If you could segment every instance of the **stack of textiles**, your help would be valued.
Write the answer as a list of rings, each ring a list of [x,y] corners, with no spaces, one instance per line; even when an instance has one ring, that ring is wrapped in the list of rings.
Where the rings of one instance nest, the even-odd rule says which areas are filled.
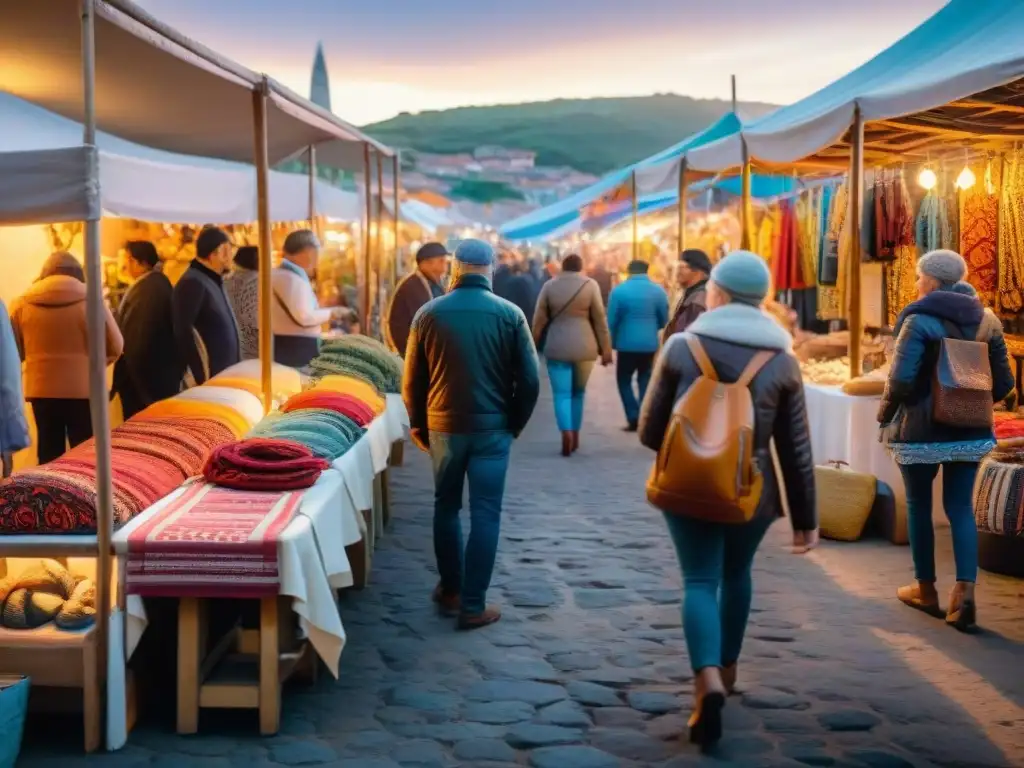
[[[262,398],[262,374],[260,360],[245,360],[226,369],[210,379],[207,383],[214,386],[242,389]],[[275,363],[272,367],[271,380],[272,398],[275,403],[284,402],[287,398],[303,389],[303,377],[298,371],[290,367]]]
[[[212,387],[202,393],[190,392],[152,405],[111,432],[111,460],[114,524],[119,527],[177,488],[189,477],[199,474],[210,451],[216,446],[238,439],[251,429],[262,410],[253,396],[241,391],[227,391]],[[97,500],[95,443],[91,439],[51,463],[16,474],[0,487],[0,532],[24,534],[82,534],[95,533]],[[211,397],[219,402],[208,402],[201,398]]]
[[[996,439],[1000,441],[1013,440],[1024,438],[1024,420],[1019,413],[1001,412],[994,413],[994,432]]]
[[[350,418],[359,426],[365,428],[372,422],[376,415],[371,407],[353,395],[334,392],[328,390],[314,389],[292,396],[282,407],[282,411],[286,413],[307,409],[324,409],[334,411]]]
[[[260,437],[294,441],[308,447],[316,457],[332,461],[341,457],[360,439],[365,430],[351,418],[337,411],[321,408],[307,408],[284,413],[271,413],[250,432],[250,437]]]
[[[1007,452],[996,451],[982,461],[974,488],[974,509],[977,527],[979,531],[1005,536],[1018,537],[1024,536],[1024,516],[1020,512],[1024,498],[1024,465],[1019,451]]]
[[[205,384],[182,392],[175,399],[217,404],[226,406],[240,413],[252,424],[257,423],[263,417],[264,412],[261,398],[245,390],[222,385],[221,381],[214,384]]]
[[[217,447],[210,455],[203,470],[203,477],[209,483],[237,490],[266,491],[288,491],[308,488],[316,482],[323,470],[329,468],[329,463],[323,459],[315,457],[309,447],[294,441],[280,439],[251,438]]]
[[[364,403],[372,410],[375,415],[379,415],[384,412],[386,405],[386,399],[378,390],[364,380],[350,376],[334,375],[328,375],[318,380],[311,391],[325,391],[350,395]]]
[[[369,337],[358,335],[351,335],[327,342],[321,349],[319,354],[310,364],[314,379],[333,374],[351,375],[363,379],[374,386],[379,391],[387,393],[397,393],[401,391],[402,368],[401,358],[389,351],[383,344]]]
[[[71,630],[84,629],[95,622],[95,587],[92,580],[71,574],[60,562],[50,559],[44,559],[31,564],[16,574],[0,579],[0,603],[2,607],[2,625],[8,629],[33,629],[53,621],[60,629]]]

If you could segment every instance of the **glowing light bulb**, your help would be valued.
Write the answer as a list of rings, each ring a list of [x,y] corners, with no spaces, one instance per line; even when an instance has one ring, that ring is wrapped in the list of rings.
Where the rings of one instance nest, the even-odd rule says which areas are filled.
[[[958,188],[962,190],[967,190],[974,186],[976,182],[976,177],[969,167],[965,166],[958,176],[955,183]]]
[[[918,183],[924,190],[932,190],[937,184],[938,180],[935,172],[926,166],[920,173],[918,177]]]

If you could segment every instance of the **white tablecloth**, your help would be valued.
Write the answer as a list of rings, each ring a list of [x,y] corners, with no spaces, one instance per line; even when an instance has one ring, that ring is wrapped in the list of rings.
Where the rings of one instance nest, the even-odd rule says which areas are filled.
[[[898,466],[878,438],[879,429],[877,419],[880,397],[857,397],[845,394],[839,387],[805,383],[805,393],[814,462],[819,465],[835,460],[845,461],[853,471],[871,474],[891,487],[899,505],[905,505],[906,499],[902,477]],[[933,497],[933,515],[937,522],[946,522],[941,507],[941,493],[937,484]]]

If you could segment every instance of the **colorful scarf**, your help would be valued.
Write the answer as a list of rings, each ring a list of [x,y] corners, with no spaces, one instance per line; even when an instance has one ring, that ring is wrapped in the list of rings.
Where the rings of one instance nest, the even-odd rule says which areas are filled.
[[[366,427],[373,421],[375,415],[371,407],[353,395],[338,393],[325,390],[311,390],[292,396],[281,408],[285,413],[306,409],[324,409],[334,411],[348,417],[361,427]]]
[[[329,468],[329,462],[314,456],[309,448],[296,442],[279,439],[251,438],[219,447],[212,452],[203,470],[204,479],[210,483],[237,490],[284,491],[308,488],[316,482],[323,470]]]

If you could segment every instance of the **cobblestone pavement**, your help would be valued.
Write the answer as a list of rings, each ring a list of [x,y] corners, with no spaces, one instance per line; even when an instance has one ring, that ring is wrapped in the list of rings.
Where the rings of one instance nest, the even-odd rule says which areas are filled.
[[[1024,766],[1024,582],[985,576],[979,590],[982,635],[964,636],[895,602],[893,592],[909,575],[909,551],[885,543],[825,544],[808,558],[793,557],[785,549],[786,525],[776,524],[757,560],[755,604],[741,666],[742,693],[726,707],[727,735],[715,757],[702,757],[681,737],[693,687],[679,620],[680,578],[662,520],[643,502],[643,482],[651,457],[620,429],[621,415],[610,370],[598,370],[592,383],[582,451],[568,461],[558,456],[549,398],[543,398],[531,427],[514,449],[499,561],[490,598],[504,607],[505,618],[492,628],[461,634],[432,611],[429,595],[435,581],[431,539],[431,484],[426,459],[413,454],[394,476],[394,522],[374,562],[373,584],[364,592],[343,595],[341,606],[349,637],[338,682],[323,674],[316,687],[294,687],[286,693],[281,735],[267,740],[254,735],[255,716],[227,721],[203,717],[203,736],[178,738],[169,722],[141,725],[120,753],[83,759],[70,747],[28,743],[21,765],[194,766],[330,765],[351,768],[533,767],[538,768],[840,766],[867,768]],[[948,539],[942,532],[944,572],[951,573]]]

